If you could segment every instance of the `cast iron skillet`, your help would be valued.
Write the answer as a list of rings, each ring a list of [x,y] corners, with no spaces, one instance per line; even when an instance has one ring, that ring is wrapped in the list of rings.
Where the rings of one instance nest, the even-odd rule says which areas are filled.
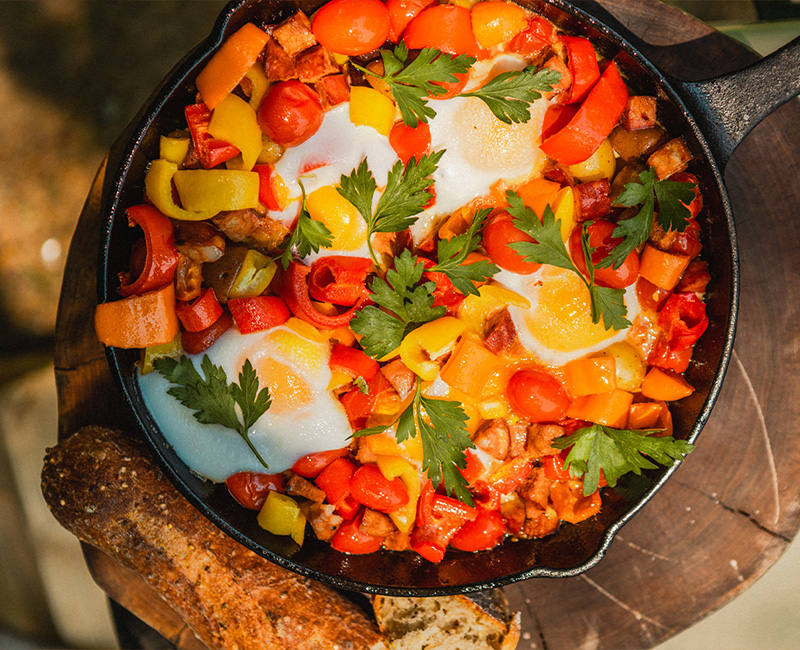
[[[673,406],[675,436],[694,442],[708,419],[732,351],[738,302],[738,261],[733,218],[721,174],[736,145],[760,119],[800,91],[800,39],[748,69],[707,81],[688,83],[668,79],[637,50],[602,21],[563,0],[520,0],[520,4],[540,13],[569,32],[591,38],[602,53],[616,59],[633,93],[656,95],[659,100],[660,119],[670,134],[683,136],[696,157],[691,169],[699,177],[706,207],[701,218],[705,235],[703,254],[713,273],[706,300],[711,325],[698,344],[687,377],[697,392]],[[345,556],[309,534],[302,549],[286,538],[274,536],[260,528],[253,513],[235,504],[224,487],[201,480],[187,469],[167,444],[143,404],[135,376],[136,351],[107,348],[107,358],[130,411],[130,425],[145,436],[172,481],[199,511],[240,543],[284,567],[341,588],[393,595],[442,595],[484,589],[534,577],[568,577],[582,573],[600,561],[617,531],[652,497],[678,466],[653,471],[605,490],[602,510],[597,516],[578,525],[563,524],[557,533],[543,539],[518,541],[479,554],[450,551],[439,565],[428,563],[413,553],[381,552],[364,556]],[[102,206],[106,216],[99,261],[98,301],[116,300],[117,274],[127,267],[133,235],[124,214],[126,207],[141,202],[146,164],[158,156],[159,135],[183,126],[183,107],[194,101],[193,79],[224,38],[248,21],[276,23],[294,13],[296,5],[275,0],[235,0],[222,12],[212,34],[180,63],[156,91],[111,150],[112,179],[106,183]],[[318,0],[301,0],[299,6],[309,14],[322,3]],[[769,83],[751,84],[752,77],[765,78]]]

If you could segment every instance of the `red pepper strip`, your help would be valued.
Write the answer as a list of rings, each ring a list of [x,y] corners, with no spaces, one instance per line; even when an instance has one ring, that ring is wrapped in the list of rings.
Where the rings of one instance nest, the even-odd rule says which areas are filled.
[[[185,114],[195,150],[203,167],[209,170],[233,158],[239,154],[239,149],[227,142],[213,137],[208,131],[211,116],[211,112],[204,103],[185,106]]]
[[[141,227],[144,233],[146,256],[143,269],[137,278],[131,283],[129,273],[119,273],[121,285],[118,292],[123,296],[138,295],[160,288],[172,282],[179,257],[174,247],[173,227],[171,221],[153,206],[142,204],[126,209],[130,227],[137,225]]]
[[[308,285],[306,279],[312,268],[295,261],[292,261],[283,277],[282,285],[283,297],[292,313],[299,318],[321,329],[336,329],[347,325],[368,298],[367,294],[362,296],[350,309],[343,313],[335,316],[329,316],[318,311],[311,302]]]
[[[380,367],[378,363],[362,351],[343,344],[338,343],[333,347],[329,361],[329,367],[333,370],[339,371],[349,375],[355,378],[361,377],[368,382],[376,375]]]
[[[315,479],[317,486],[325,492],[328,502],[334,504],[344,499],[350,494],[351,490],[350,486],[351,480],[357,468],[355,464],[346,458],[342,457],[336,459],[327,466]]]
[[[283,324],[291,317],[291,313],[284,300],[278,296],[256,296],[254,297],[229,299],[227,304],[240,331],[243,334],[266,330]]]
[[[470,485],[473,485],[478,478],[482,475],[485,469],[483,464],[476,454],[469,450],[465,450],[466,466],[463,470],[459,468],[459,470]]]
[[[568,58],[568,64],[573,81],[569,92],[564,101],[568,104],[581,102],[600,77],[600,71],[595,50],[590,40],[581,37],[565,36],[562,39],[566,46]]]
[[[416,526],[409,541],[411,548],[422,556],[432,562],[439,562],[444,558],[445,551],[452,538],[461,527],[468,521],[474,521],[479,511],[452,498],[436,494],[430,481],[423,487],[418,504]]]
[[[280,211],[285,208],[279,201],[275,195],[273,188],[273,183],[272,179],[273,167],[267,163],[260,165],[255,165],[252,170],[259,175],[259,202],[265,206],[269,210],[276,211]]]
[[[377,397],[383,392],[391,388],[391,384],[382,373],[378,372],[373,377],[367,384],[368,390],[367,394],[362,393],[359,387],[355,387],[340,397],[340,400],[347,414],[350,423],[354,430],[363,429],[366,424],[367,417],[372,411]]]
[[[226,331],[233,325],[233,319],[228,311],[223,311],[219,318],[209,327],[198,332],[182,331],[181,336],[182,347],[187,354],[198,354],[206,350]]]
[[[199,332],[213,325],[222,314],[223,309],[217,299],[213,288],[207,288],[202,291],[199,297],[190,302],[178,301],[176,305],[176,313],[183,326],[184,330],[192,332]]]
[[[297,460],[291,468],[291,471],[305,478],[315,478],[331,463],[338,458],[348,455],[349,449],[346,447],[339,449],[322,451],[309,454]]]
[[[433,307],[442,306],[447,308],[448,314],[452,314],[456,312],[458,307],[465,298],[464,294],[456,289],[446,274],[439,272],[426,272],[422,273],[426,280],[434,282],[437,285],[433,292],[434,300]],[[436,264],[434,261],[423,257],[419,258],[425,268],[430,268]]]
[[[709,320],[706,314],[706,304],[693,293],[678,293],[671,296],[666,302],[659,315],[658,324],[665,332],[670,349],[674,352],[678,352],[692,346],[705,331],[709,324]]]
[[[572,478],[569,471],[564,468],[564,460],[570,449],[566,449],[556,455],[546,456],[542,461],[542,465],[544,469],[545,478],[555,481],[563,481]]]
[[[323,302],[328,302],[338,305],[351,306],[368,295],[366,284],[367,275],[373,267],[372,261],[368,258],[335,255],[320,258],[311,264],[308,280],[308,292],[313,299]]]
[[[578,111],[578,105],[574,104],[552,104],[547,110],[544,117],[542,125],[542,140],[545,140],[566,126]]]
[[[628,90],[618,71],[616,63],[612,61],[606,68],[597,82],[582,103],[578,111],[566,126],[543,142],[540,147],[545,154],[562,164],[569,165],[584,161],[592,155],[615,126],[627,102]]]

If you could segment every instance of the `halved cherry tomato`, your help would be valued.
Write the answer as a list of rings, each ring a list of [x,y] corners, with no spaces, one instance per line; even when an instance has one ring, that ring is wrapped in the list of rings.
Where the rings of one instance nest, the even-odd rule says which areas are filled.
[[[246,508],[254,510],[260,510],[270,491],[284,493],[284,479],[282,474],[268,474],[256,472],[239,472],[228,477],[225,482],[230,493],[239,504]]]
[[[245,298],[230,298],[227,303],[234,319],[241,333],[245,334],[270,329],[286,322],[292,315],[284,300],[278,296],[256,296]]]
[[[595,266],[595,283],[600,286],[620,289],[629,286],[637,280],[639,273],[639,257],[636,251],[631,251],[619,268],[597,268],[596,265],[612,251],[624,239],[611,237],[616,227],[614,223],[604,219],[598,219],[588,223],[589,246],[595,249],[592,255],[592,262]],[[583,224],[579,224],[572,232],[570,238],[570,252],[577,268],[585,275],[588,273],[581,243]]]
[[[314,16],[312,30],[319,43],[333,52],[350,56],[356,56],[366,54],[380,47],[386,40],[390,30],[390,18],[386,5],[379,0],[332,0],[320,8]]]
[[[437,0],[386,0],[386,7],[389,13],[390,27],[388,38],[392,43],[397,43],[406,27],[411,20],[426,7],[434,3]]]
[[[498,510],[480,510],[474,520],[466,522],[455,534],[449,544],[458,550],[474,552],[491,549],[501,542],[505,534],[505,524],[502,516]]]
[[[522,414],[535,422],[554,422],[564,417],[570,402],[569,396],[560,382],[550,374],[541,371],[530,369],[517,371],[508,382],[507,393],[513,407]]]
[[[679,255],[685,255],[692,259],[698,256],[702,249],[702,245],[699,239],[700,233],[700,225],[692,218],[686,225],[684,230],[676,234],[674,239],[668,250],[669,253]]]
[[[502,268],[519,274],[528,275],[533,273],[540,268],[541,264],[526,262],[522,255],[507,245],[518,242],[535,242],[531,237],[516,227],[513,223],[513,219],[508,212],[501,212],[490,220],[483,232],[483,243],[487,253],[492,260]]]
[[[187,354],[198,354],[206,350],[226,331],[233,326],[233,319],[231,315],[228,311],[223,311],[219,318],[209,327],[197,332],[192,332],[185,330],[181,332],[181,343],[184,350]]]
[[[321,126],[324,116],[324,112],[319,95],[307,85],[297,80],[288,80],[275,83],[269,90],[262,101],[257,114],[259,125],[263,132],[279,145],[287,147],[296,146],[309,139]]]
[[[447,53],[456,55],[461,54],[477,57],[480,49],[472,30],[471,10],[457,5],[438,4],[425,8],[410,21],[403,34],[403,40],[409,49],[434,48]]]
[[[695,185],[694,189],[695,197],[687,207],[691,214],[692,218],[696,217],[702,209],[703,205],[703,197],[699,187],[699,180],[695,175],[687,172],[680,172],[670,177],[669,180],[675,182],[694,183]]]
[[[349,391],[341,396],[340,400],[347,414],[350,423],[354,430],[365,428],[367,416],[371,413],[377,398],[381,393],[391,388],[391,385],[382,372],[378,372],[367,382],[367,392],[365,395],[359,387],[354,387]]]
[[[521,54],[533,57],[552,45],[554,36],[554,31],[552,23],[539,16],[530,17],[527,28],[511,39],[508,45],[508,50]]]
[[[643,277],[639,277],[636,284],[636,292],[641,308],[653,311],[660,311],[667,298],[671,295],[671,291],[658,287]]]
[[[351,479],[350,484],[351,495],[355,500],[368,508],[382,512],[391,512],[406,505],[410,499],[404,483],[399,477],[392,480],[387,479],[375,464],[364,464],[356,470]]]
[[[671,370],[677,373],[682,373],[687,370],[693,354],[693,349],[691,346],[681,350],[676,351],[671,349],[669,344],[665,337],[659,336],[647,358],[647,364],[653,366],[666,370]]]
[[[297,460],[291,467],[291,471],[303,477],[312,479],[317,477],[328,465],[338,458],[341,458],[348,455],[349,451],[347,447],[339,449],[329,450],[309,454]]]
[[[365,554],[377,552],[383,546],[383,538],[367,534],[360,530],[360,526],[364,513],[360,513],[349,521],[341,525],[334,536],[331,541],[331,546],[338,551],[350,554]]]
[[[426,123],[420,121],[416,127],[411,127],[402,122],[398,122],[392,128],[389,134],[389,143],[403,163],[407,164],[412,157],[419,161],[423,155],[429,153],[431,142],[430,126]]]

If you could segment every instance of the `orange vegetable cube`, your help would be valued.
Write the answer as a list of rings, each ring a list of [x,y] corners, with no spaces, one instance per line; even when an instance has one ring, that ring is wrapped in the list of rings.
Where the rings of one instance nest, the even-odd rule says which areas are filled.
[[[598,490],[587,496],[583,496],[583,486],[582,481],[574,480],[554,482],[550,490],[550,498],[559,519],[575,524],[585,520],[599,512],[601,505],[601,498]]]
[[[670,291],[676,286],[691,260],[689,256],[669,253],[647,244],[642,252],[639,270],[640,276],[644,278],[659,288]]]
[[[489,377],[502,369],[505,365],[504,361],[484,347],[481,343],[467,336],[463,336],[457,345],[453,353],[440,372],[441,379],[450,386],[474,398],[480,398]]]
[[[122,348],[144,348],[171,342],[179,332],[179,322],[175,309],[175,286],[171,283],[162,288],[139,295],[133,295],[114,302],[103,303],[97,306],[95,314],[95,330],[98,338],[104,345]]]
[[[524,204],[533,210],[541,220],[543,216],[545,207],[549,204],[554,211],[556,210],[554,205],[556,196],[561,188],[559,183],[542,178],[536,178],[524,184],[518,189],[518,193]]]
[[[566,413],[567,417],[584,420],[615,428],[623,428],[627,425],[628,415],[633,398],[632,394],[618,389],[614,389],[606,392],[576,397],[571,403]]]
[[[639,402],[631,405],[629,412],[627,429],[649,429],[658,428],[658,424],[664,404],[661,402]]]
[[[564,384],[569,394],[573,397],[607,392],[616,388],[616,359],[612,356],[597,357],[577,359],[568,363],[564,367]]]
[[[680,375],[653,367],[647,374],[642,382],[641,391],[642,395],[651,399],[657,400],[672,401],[686,397],[694,392],[694,388]]]

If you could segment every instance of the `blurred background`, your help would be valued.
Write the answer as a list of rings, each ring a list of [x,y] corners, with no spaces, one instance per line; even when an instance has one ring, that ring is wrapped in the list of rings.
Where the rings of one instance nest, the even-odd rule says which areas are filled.
[[[103,155],[155,86],[186,52],[207,35],[225,2],[221,0],[0,0],[0,332],[0,516],[0,650],[35,648],[118,648],[107,599],[87,574],[77,541],[57,525],[41,499],[39,477],[44,449],[56,441],[57,411],[52,358],[53,335],[63,268],[77,218]],[[800,650],[800,543],[796,542],[784,556],[755,586],[717,613],[662,646],[661,650],[697,649]],[[800,0],[685,0],[672,2],[764,55],[800,34]],[[772,613],[784,611],[777,621]]]

